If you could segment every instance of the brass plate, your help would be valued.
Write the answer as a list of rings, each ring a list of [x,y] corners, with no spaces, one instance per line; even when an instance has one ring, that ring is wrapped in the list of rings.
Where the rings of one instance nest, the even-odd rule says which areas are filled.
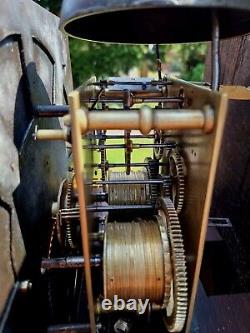
[[[227,114],[228,99],[226,94],[217,92],[212,92],[206,88],[197,86],[178,79],[172,78],[173,84],[169,89],[169,95],[176,95],[182,88],[184,91],[185,101],[183,107],[192,109],[197,108],[201,109],[205,105],[211,105],[215,113],[215,126],[213,131],[209,134],[205,134],[200,131],[176,132],[166,132],[177,141],[180,147],[180,151],[184,158],[186,166],[186,175],[185,184],[186,184],[184,205],[180,218],[183,230],[184,241],[187,258],[189,290],[189,309],[185,332],[189,332],[191,324],[198,284],[201,265],[208,223],[209,214],[215,178],[226,116]]]

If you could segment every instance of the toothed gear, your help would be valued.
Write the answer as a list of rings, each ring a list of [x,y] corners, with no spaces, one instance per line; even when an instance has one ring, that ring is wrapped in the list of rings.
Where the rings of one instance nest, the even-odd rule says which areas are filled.
[[[163,147],[155,147],[153,151],[154,151],[154,158],[157,160],[159,160],[163,157],[164,149]],[[157,130],[154,133],[154,144],[161,144],[163,141],[162,135],[161,131]]]
[[[178,152],[174,151],[172,151],[169,156],[168,158],[169,168],[169,172],[172,179],[171,193],[171,199],[173,202],[176,210],[178,214],[181,212],[183,206],[184,200],[185,186],[183,161],[181,156]]]
[[[106,166],[107,158],[106,153],[106,149],[100,149],[101,161],[101,177],[102,181],[105,181],[106,179],[107,171]],[[99,145],[104,145],[106,141],[106,139],[100,139],[99,141]],[[100,131],[99,133],[104,136],[106,135],[106,131]],[[105,185],[103,185],[103,189],[105,192],[106,188]]]
[[[106,155],[106,149],[101,149],[101,177],[102,181],[105,181],[106,179],[106,172],[107,174],[106,163],[107,160]],[[104,142],[100,143],[103,144],[104,144]],[[104,186],[103,186],[104,188],[106,187]]]
[[[159,172],[158,160],[153,160],[153,159],[149,157],[148,156],[145,160],[146,163],[148,163],[148,166],[146,167],[149,179],[157,179]],[[155,204],[156,200],[157,200],[159,191],[158,190],[158,185],[156,184],[151,184],[150,187],[150,192],[151,200],[152,204]]]
[[[62,222],[60,216],[57,211],[56,218],[56,225],[57,239],[60,245],[64,244],[63,243],[63,238],[64,240],[62,229]],[[58,193],[57,200],[58,209],[60,210],[63,205],[64,207],[63,196],[63,195],[67,181],[67,179],[65,179],[61,182]]]
[[[125,158],[126,170],[126,174],[129,175],[131,170],[131,156],[133,148],[133,141],[130,139],[131,135],[131,131],[126,130],[125,132],[124,130],[124,142],[126,147],[125,150]]]
[[[170,298],[169,302],[166,309],[166,318],[165,320],[166,326],[169,332],[181,332],[185,324],[186,317],[187,313],[188,303],[188,285],[187,280],[186,259],[185,257],[183,240],[180,223],[178,217],[177,213],[174,206],[172,202],[169,198],[159,198],[159,205],[163,211],[166,217],[167,226],[169,235],[171,256],[172,270],[173,277]],[[158,212],[161,214],[161,211]]]
[[[162,175],[163,184],[162,185],[162,190],[161,195],[164,197],[171,197],[171,185],[169,181],[169,177],[168,177],[164,175]]]
[[[164,262],[164,266],[165,286],[164,295],[162,304],[162,308],[166,308],[169,301],[171,289],[172,273],[171,258],[170,251],[170,247],[168,235],[167,225],[165,216],[163,212],[159,211],[158,215],[155,216],[156,220],[157,220],[161,235],[161,237],[164,253],[163,252]]]
[[[73,184],[73,176],[70,176],[67,182],[67,189],[65,199],[65,207],[66,209],[70,209],[72,204],[72,200]],[[76,248],[75,247],[72,236],[71,224],[70,220],[66,220],[65,222],[66,228],[65,237],[66,235],[66,242],[70,247],[72,249]]]

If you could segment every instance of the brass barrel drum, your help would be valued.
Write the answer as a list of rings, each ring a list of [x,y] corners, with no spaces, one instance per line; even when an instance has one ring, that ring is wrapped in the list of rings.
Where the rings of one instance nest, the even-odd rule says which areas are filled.
[[[158,204],[161,208],[156,215],[146,219],[137,218],[130,222],[110,222],[106,224],[104,235],[103,262],[104,298],[113,299],[115,295],[126,301],[130,299],[140,299],[144,300],[148,299],[153,309],[164,309],[165,313],[164,318],[168,332],[180,332],[184,327],[188,304],[186,262],[184,250],[182,234],[178,217],[173,204],[169,198],[159,200]]]
[[[108,185],[108,196],[109,204],[114,205],[128,205],[135,204],[139,205],[142,204],[146,204],[150,202],[150,185],[146,184],[129,184],[125,182],[132,180],[137,180],[135,181],[143,180],[143,181],[148,179],[148,174],[146,170],[131,171],[129,176],[125,172],[113,171],[111,170],[108,174],[108,181],[124,181],[124,184],[117,185],[113,184]]]
[[[166,230],[161,230],[157,219],[147,220],[140,219],[137,221],[118,223],[108,223],[106,227],[103,260],[104,268],[103,272],[104,276],[104,297],[111,299],[116,295],[125,300],[134,299],[149,299],[151,303],[162,305],[166,304],[166,296],[168,299],[170,292],[171,274],[170,251]]]

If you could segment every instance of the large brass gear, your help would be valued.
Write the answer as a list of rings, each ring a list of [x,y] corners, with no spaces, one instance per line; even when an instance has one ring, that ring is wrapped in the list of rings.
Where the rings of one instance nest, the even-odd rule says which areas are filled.
[[[178,214],[181,212],[183,206],[184,200],[185,188],[184,171],[183,160],[181,156],[177,151],[173,150],[169,155],[168,157],[168,161],[169,173],[172,179],[171,194],[171,199],[174,204],[176,210]]]
[[[170,243],[172,270],[173,277],[169,302],[166,309],[166,314],[165,323],[167,328],[169,332],[181,332],[185,324],[188,306],[188,290],[187,275],[186,262],[183,239],[182,235],[181,228],[178,216],[174,206],[170,198],[159,198],[159,205],[161,208],[158,215],[162,216],[164,212],[168,229]]]

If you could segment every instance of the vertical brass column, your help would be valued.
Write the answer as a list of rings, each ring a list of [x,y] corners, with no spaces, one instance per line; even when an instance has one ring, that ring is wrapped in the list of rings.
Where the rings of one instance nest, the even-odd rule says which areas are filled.
[[[79,202],[80,216],[81,233],[83,253],[85,265],[84,266],[87,294],[89,315],[90,323],[91,333],[96,333],[96,329],[94,309],[94,305],[92,283],[91,275],[90,258],[89,248],[88,227],[87,219],[86,204],[84,184],[84,164],[82,152],[82,140],[81,127],[80,123],[78,119],[77,113],[80,107],[79,91],[73,91],[69,96],[70,111],[71,115],[72,137],[72,145],[74,164],[76,177],[78,197]]]

